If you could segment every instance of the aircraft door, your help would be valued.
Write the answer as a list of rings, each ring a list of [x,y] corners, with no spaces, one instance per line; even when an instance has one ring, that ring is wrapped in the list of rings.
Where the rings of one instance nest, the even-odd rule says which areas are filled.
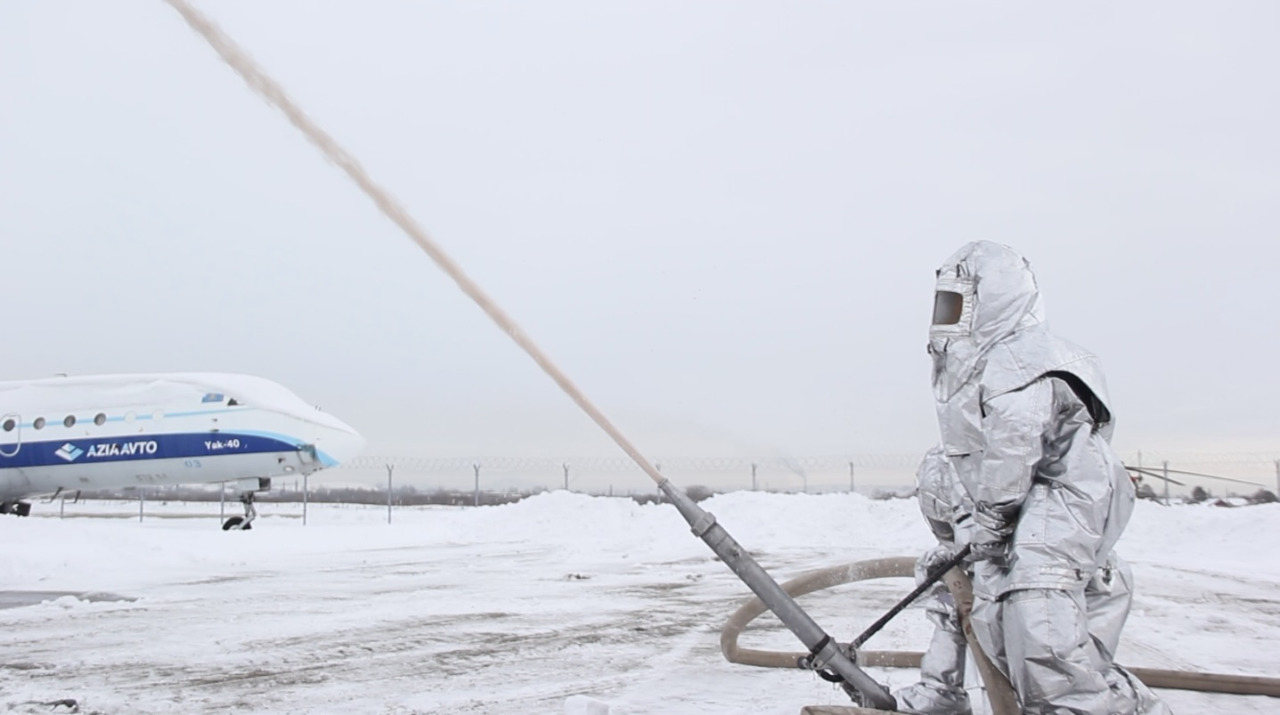
[[[0,457],[15,457],[21,447],[21,419],[19,414],[9,413],[0,417]]]

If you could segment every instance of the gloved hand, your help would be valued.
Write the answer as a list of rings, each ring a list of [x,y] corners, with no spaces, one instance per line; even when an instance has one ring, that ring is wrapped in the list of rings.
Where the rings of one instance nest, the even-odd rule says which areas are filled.
[[[917,559],[914,570],[914,574],[917,585],[924,583],[930,573],[941,567],[941,565],[955,557],[959,550],[954,544],[940,543],[925,552]]]
[[[955,619],[955,602],[950,590],[940,578],[924,593],[931,597],[926,603],[926,616],[939,627],[948,628]],[[941,568],[959,554],[960,548],[950,543],[941,542],[917,558],[914,570],[914,574],[917,585],[925,583],[929,574]],[[964,566],[963,561],[960,566]]]

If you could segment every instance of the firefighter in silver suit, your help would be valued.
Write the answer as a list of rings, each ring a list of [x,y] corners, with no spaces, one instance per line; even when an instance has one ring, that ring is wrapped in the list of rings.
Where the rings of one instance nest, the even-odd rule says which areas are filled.
[[[966,244],[938,269],[933,320],[929,335],[933,389],[943,452],[955,472],[969,509],[955,521],[956,543],[970,545],[974,591],[973,628],[981,646],[1010,679],[1025,714],[1167,713],[1162,703],[1110,660],[1115,647],[1101,648],[1090,633],[1086,589],[1104,568],[1133,510],[1134,488],[1109,442],[1114,427],[1109,398],[1100,365],[1092,354],[1048,332],[1040,294],[1028,261],[1010,247],[985,241]]]

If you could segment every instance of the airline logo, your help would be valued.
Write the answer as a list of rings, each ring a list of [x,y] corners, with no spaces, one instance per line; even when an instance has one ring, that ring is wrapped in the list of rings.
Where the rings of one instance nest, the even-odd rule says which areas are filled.
[[[122,443],[101,443],[91,446],[87,454],[89,458],[128,456],[155,455],[159,449],[156,441],[137,441]]]
[[[69,462],[74,461],[84,454],[83,450],[70,443],[66,443],[55,452],[57,456]]]

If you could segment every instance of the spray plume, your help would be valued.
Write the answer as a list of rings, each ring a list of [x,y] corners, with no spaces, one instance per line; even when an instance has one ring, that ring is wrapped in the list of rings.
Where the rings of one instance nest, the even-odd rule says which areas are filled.
[[[519,327],[428,235],[397,200],[371,178],[359,161],[313,121],[293,102],[281,86],[274,80],[241,48],[212,21],[184,0],[165,0],[216,51],[223,61],[239,74],[250,87],[271,105],[278,109],[331,161],[336,165],[376,204],[380,211],[405,232],[503,331],[507,333],[572,400],[652,479],[661,486],[666,479]]]

